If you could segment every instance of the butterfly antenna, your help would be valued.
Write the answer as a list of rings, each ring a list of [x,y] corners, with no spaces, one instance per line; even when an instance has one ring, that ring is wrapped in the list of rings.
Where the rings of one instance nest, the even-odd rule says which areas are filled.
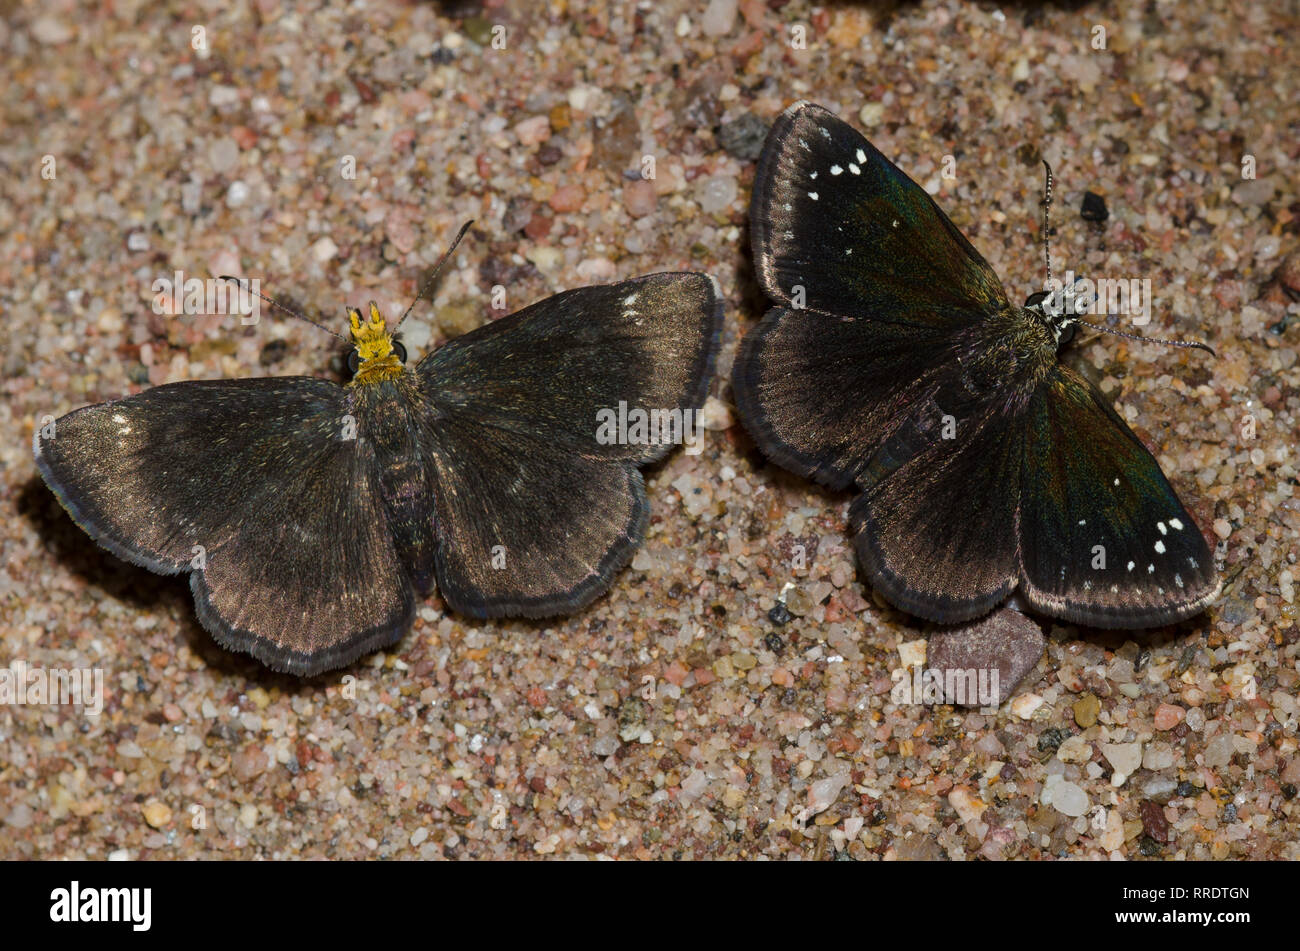
[[[458,245],[474,221],[471,219],[463,224],[449,247],[434,267],[432,273],[426,281],[424,285],[398,321],[397,328],[404,321],[416,303],[427,294],[436,280],[443,266],[455,251]]]
[[[1043,236],[1045,260],[1047,276],[1044,288],[1049,290],[1052,285],[1052,264],[1050,252],[1050,222],[1049,215],[1052,198],[1053,178],[1051,167],[1044,158],[1043,163],[1045,170],[1045,184],[1043,204]]]
[[[1154,343],[1183,348],[1191,348],[1203,350],[1217,357],[1217,353],[1207,344],[1197,341],[1185,341],[1142,336],[1119,331],[1078,318],[1077,322],[1082,325],[1101,332],[1125,338],[1148,343]]]
[[[312,325],[348,343],[346,338],[299,312],[249,287],[248,290],[263,301],[284,312],[294,317]],[[219,275],[218,279],[238,284],[243,285],[244,279],[228,275]]]

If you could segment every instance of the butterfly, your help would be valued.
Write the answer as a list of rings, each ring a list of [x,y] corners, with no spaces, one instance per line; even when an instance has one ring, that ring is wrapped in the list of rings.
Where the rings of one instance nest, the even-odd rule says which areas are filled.
[[[1077,311],[1051,306],[1042,292],[1016,308],[988,264],[928,195],[849,125],[817,105],[800,101],[783,113],[771,129],[758,164],[751,207],[751,238],[759,283],[774,305],[742,341],[731,377],[740,417],[764,453],[783,467],[835,489],[857,487],[849,516],[859,560],[877,590],[905,612],[940,623],[962,622],[986,613],[1018,589],[1031,608],[1060,619],[1105,629],[1166,625],[1200,612],[1217,597],[1221,586],[1206,542],[1151,454],[1092,383],[1058,360],[1058,348],[1078,322]]]
[[[622,403],[648,410],[692,412],[703,404],[720,340],[722,300],[712,277],[683,271],[564,291],[454,339],[407,368],[404,349],[377,308],[349,310],[354,375],[346,385],[309,377],[176,382],[70,413],[35,431],[34,452],[41,476],[80,527],[117,557],[164,575],[188,572],[198,619],[222,646],[249,654],[273,668],[308,677],[400,640],[412,624],[418,598],[437,590],[450,608],[472,618],[543,617],[575,612],[602,594],[645,536],[649,507],[640,467],[668,453],[670,441],[597,439],[599,417]]]

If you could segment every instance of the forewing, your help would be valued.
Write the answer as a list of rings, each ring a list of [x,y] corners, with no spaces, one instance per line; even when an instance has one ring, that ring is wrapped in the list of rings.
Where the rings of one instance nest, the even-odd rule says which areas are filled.
[[[422,386],[440,414],[474,419],[482,428],[516,435],[541,434],[548,441],[584,454],[643,463],[662,457],[672,446],[666,443],[596,442],[595,435],[602,421],[623,409],[659,413],[662,420],[703,405],[719,343],[722,323],[720,295],[711,277],[693,273],[659,273],[615,284],[579,288],[562,292],[456,338],[423,359],[416,370]]]
[[[983,315],[1009,306],[997,275],[924,190],[903,173],[854,128],[819,106],[798,102],[778,117],[769,134],[757,169],[751,206],[751,237],[760,284],[773,300],[788,306],[795,300],[795,286],[802,287],[807,309],[837,316],[903,320],[943,335],[981,319]]]
[[[77,410],[55,421],[52,438],[38,431],[35,442],[37,468],[75,521],[103,546],[124,559],[166,575],[189,571],[199,619],[222,645],[247,652],[275,668],[307,675],[338,666],[402,636],[414,616],[411,590],[390,539],[375,484],[373,451],[352,415],[351,395],[341,387],[307,377],[181,383],[159,386],[132,397]]]
[[[751,234],[759,282],[777,304],[743,340],[733,371],[733,385],[741,417],[767,454],[786,468],[838,488],[844,488],[896,427],[912,413],[953,358],[954,336],[1009,306],[996,275],[929,196],[855,130],[822,108],[802,102],[788,109],[773,126],[759,164],[751,207]]]
[[[1053,616],[1097,627],[1141,628],[1169,624],[1200,612],[1219,595],[1220,582],[1204,537],[1164,476],[1156,460],[1105,399],[1087,380],[1065,366],[1057,366],[1035,395],[1025,415],[1027,443],[1019,524],[1023,585],[1029,604]]]

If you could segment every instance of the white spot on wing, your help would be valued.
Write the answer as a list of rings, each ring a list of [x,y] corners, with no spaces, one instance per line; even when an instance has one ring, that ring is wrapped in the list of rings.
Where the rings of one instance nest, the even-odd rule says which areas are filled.
[[[1154,548],[1156,552],[1161,554],[1165,553],[1165,547],[1162,541],[1158,540],[1155,543]]]
[[[1131,572],[1135,566],[1135,562],[1129,561],[1127,564],[1127,570]]]
[[[1167,529],[1164,522],[1157,522],[1156,524],[1157,528],[1162,535],[1167,535]]]
[[[811,192],[811,191],[807,193],[809,198],[815,201],[818,200],[819,196],[817,192]]]
[[[843,169],[838,165],[832,165],[830,169],[830,173],[835,176],[842,174]]]
[[[859,149],[856,150],[856,157],[859,164],[865,164],[867,160],[867,157],[863,150]]]
[[[1168,524],[1176,530],[1182,530],[1184,526],[1182,522],[1178,518],[1170,519]]]

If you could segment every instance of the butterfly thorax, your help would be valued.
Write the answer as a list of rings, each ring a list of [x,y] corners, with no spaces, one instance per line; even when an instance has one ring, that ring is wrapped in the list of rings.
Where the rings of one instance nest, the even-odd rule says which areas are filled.
[[[977,398],[993,392],[1016,393],[1027,399],[1047,375],[1056,360],[1056,343],[1052,333],[1034,314],[1022,308],[1010,308],[998,312],[974,327],[958,341],[957,360],[962,369],[962,382],[969,396]]]
[[[386,328],[386,322],[372,301],[369,320],[363,320],[360,310],[350,307],[349,312],[352,338],[359,358],[359,364],[353,377],[347,385],[351,387],[396,379],[405,372],[402,361],[395,350],[393,336]]]

